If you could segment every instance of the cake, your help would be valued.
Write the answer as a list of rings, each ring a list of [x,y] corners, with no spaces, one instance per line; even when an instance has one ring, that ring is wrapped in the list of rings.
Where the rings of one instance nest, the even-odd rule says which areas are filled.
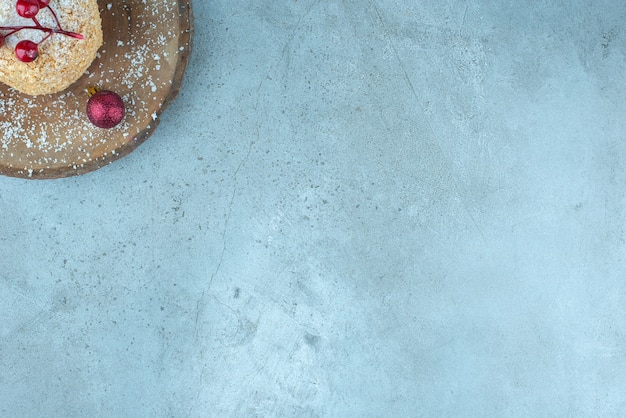
[[[23,93],[34,96],[59,92],[64,90],[82,76],[95,58],[102,41],[101,20],[97,0],[0,0],[0,81]]]

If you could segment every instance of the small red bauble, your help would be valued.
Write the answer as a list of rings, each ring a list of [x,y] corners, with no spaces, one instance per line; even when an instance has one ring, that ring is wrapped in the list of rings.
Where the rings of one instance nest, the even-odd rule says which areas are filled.
[[[125,108],[124,103],[120,96],[114,92],[106,90],[102,90],[92,94],[87,103],[87,115],[90,121],[96,126],[100,128],[109,129],[118,125],[124,117],[125,113]]]

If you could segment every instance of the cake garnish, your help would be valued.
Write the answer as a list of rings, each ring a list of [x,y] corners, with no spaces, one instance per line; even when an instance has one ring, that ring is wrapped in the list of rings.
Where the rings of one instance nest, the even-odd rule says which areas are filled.
[[[34,42],[25,38],[17,43],[14,50],[16,57],[21,61],[26,63],[34,61],[39,55],[39,45],[55,34],[59,34],[80,40],[84,38],[81,34],[65,30],[62,26],[58,17],[54,10],[50,5],[50,0],[16,0],[16,12],[20,17],[32,20],[33,25],[10,26],[0,26],[0,47],[4,44],[6,38],[23,30],[38,30],[44,32],[45,36],[39,42]],[[48,10],[54,19],[57,27],[47,27],[41,24],[36,16],[44,9]]]

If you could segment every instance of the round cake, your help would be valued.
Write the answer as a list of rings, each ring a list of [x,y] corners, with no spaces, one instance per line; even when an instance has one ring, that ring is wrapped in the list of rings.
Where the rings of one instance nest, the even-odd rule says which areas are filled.
[[[94,59],[102,42],[102,34],[100,14],[96,0],[0,0],[0,81],[29,96],[55,93],[64,90],[82,76]]]

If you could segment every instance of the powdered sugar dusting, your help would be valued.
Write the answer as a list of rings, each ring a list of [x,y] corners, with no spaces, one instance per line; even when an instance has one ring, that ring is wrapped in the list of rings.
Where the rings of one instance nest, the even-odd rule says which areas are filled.
[[[169,91],[176,66],[179,43],[178,15],[179,0],[150,1],[132,0],[125,2],[113,2],[104,5],[100,12],[103,20],[104,42],[96,59],[81,79],[66,91],[55,95],[29,97],[5,86],[0,86],[0,165],[21,176],[40,176],[48,170],[57,170],[69,167],[79,171],[85,166],[100,161],[104,164],[121,149],[132,144],[140,133],[154,124],[165,98],[161,91]],[[85,106],[88,99],[86,88],[91,84],[106,90],[113,90],[121,96],[126,106],[126,117],[116,128],[105,130],[97,128],[90,123],[85,112]],[[62,3],[73,0],[55,0]],[[172,25],[162,25],[169,20]]]

